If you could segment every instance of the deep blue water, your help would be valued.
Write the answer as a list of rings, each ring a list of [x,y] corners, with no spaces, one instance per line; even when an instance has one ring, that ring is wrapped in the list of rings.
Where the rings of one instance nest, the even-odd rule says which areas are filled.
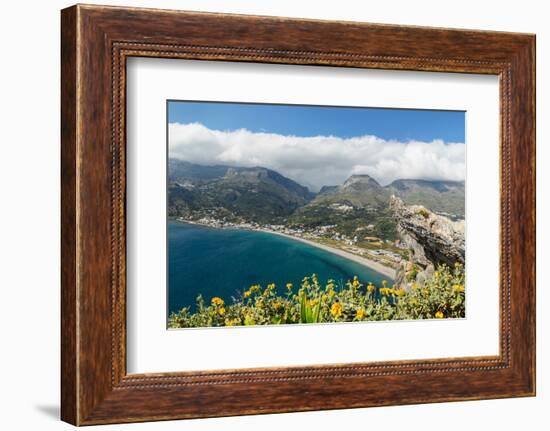
[[[279,292],[286,292],[286,283],[291,282],[298,287],[303,277],[315,273],[323,284],[330,278],[341,284],[357,275],[362,283],[369,281],[379,285],[386,277],[362,265],[313,246],[277,235],[268,233],[234,229],[217,229],[171,221],[168,222],[168,258],[169,312],[176,311],[187,305],[194,309],[196,296],[201,293],[207,302],[214,296],[218,296],[231,303],[231,298],[254,284],[265,286],[270,283],[275,283]]]

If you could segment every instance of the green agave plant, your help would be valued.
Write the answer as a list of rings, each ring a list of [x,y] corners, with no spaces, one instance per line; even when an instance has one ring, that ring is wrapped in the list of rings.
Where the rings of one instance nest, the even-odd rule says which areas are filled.
[[[317,300],[309,300],[304,293],[302,294],[300,300],[300,313],[301,323],[319,323],[320,321],[321,301]]]

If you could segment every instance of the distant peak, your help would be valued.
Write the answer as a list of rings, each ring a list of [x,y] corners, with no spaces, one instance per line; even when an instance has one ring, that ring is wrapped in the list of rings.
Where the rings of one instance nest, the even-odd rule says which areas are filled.
[[[460,188],[464,188],[464,181],[442,180],[413,179],[412,179],[399,179],[395,180],[390,184],[385,187],[401,191],[405,191],[415,189],[432,189],[441,192],[452,189]]]
[[[375,179],[370,176],[366,174],[353,174],[344,182],[343,187],[346,188],[366,185],[367,186],[371,186],[380,187],[380,185]]]

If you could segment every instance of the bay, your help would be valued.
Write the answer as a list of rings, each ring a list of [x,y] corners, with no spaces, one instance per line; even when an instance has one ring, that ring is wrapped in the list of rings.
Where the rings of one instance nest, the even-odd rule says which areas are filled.
[[[331,278],[340,286],[355,276],[363,283],[371,282],[379,286],[383,280],[388,278],[363,265],[308,244],[271,233],[239,229],[218,229],[173,221],[168,221],[168,313],[189,306],[194,311],[197,294],[201,294],[208,303],[213,296],[219,296],[229,303],[242,292],[255,284],[259,284],[263,287],[270,283],[275,283],[279,293],[286,293],[286,283],[291,282],[297,287],[303,278],[315,273],[323,284]]]

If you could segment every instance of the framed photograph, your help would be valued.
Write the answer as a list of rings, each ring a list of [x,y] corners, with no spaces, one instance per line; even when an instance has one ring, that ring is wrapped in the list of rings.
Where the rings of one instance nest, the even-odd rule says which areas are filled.
[[[80,5],[62,11],[62,386],[61,419],[76,425],[83,425],[526,396],[535,395],[535,35]]]
[[[167,241],[168,245],[168,328],[178,328],[406,320],[466,317],[465,310],[465,112],[457,111],[182,101],[168,101]]]

